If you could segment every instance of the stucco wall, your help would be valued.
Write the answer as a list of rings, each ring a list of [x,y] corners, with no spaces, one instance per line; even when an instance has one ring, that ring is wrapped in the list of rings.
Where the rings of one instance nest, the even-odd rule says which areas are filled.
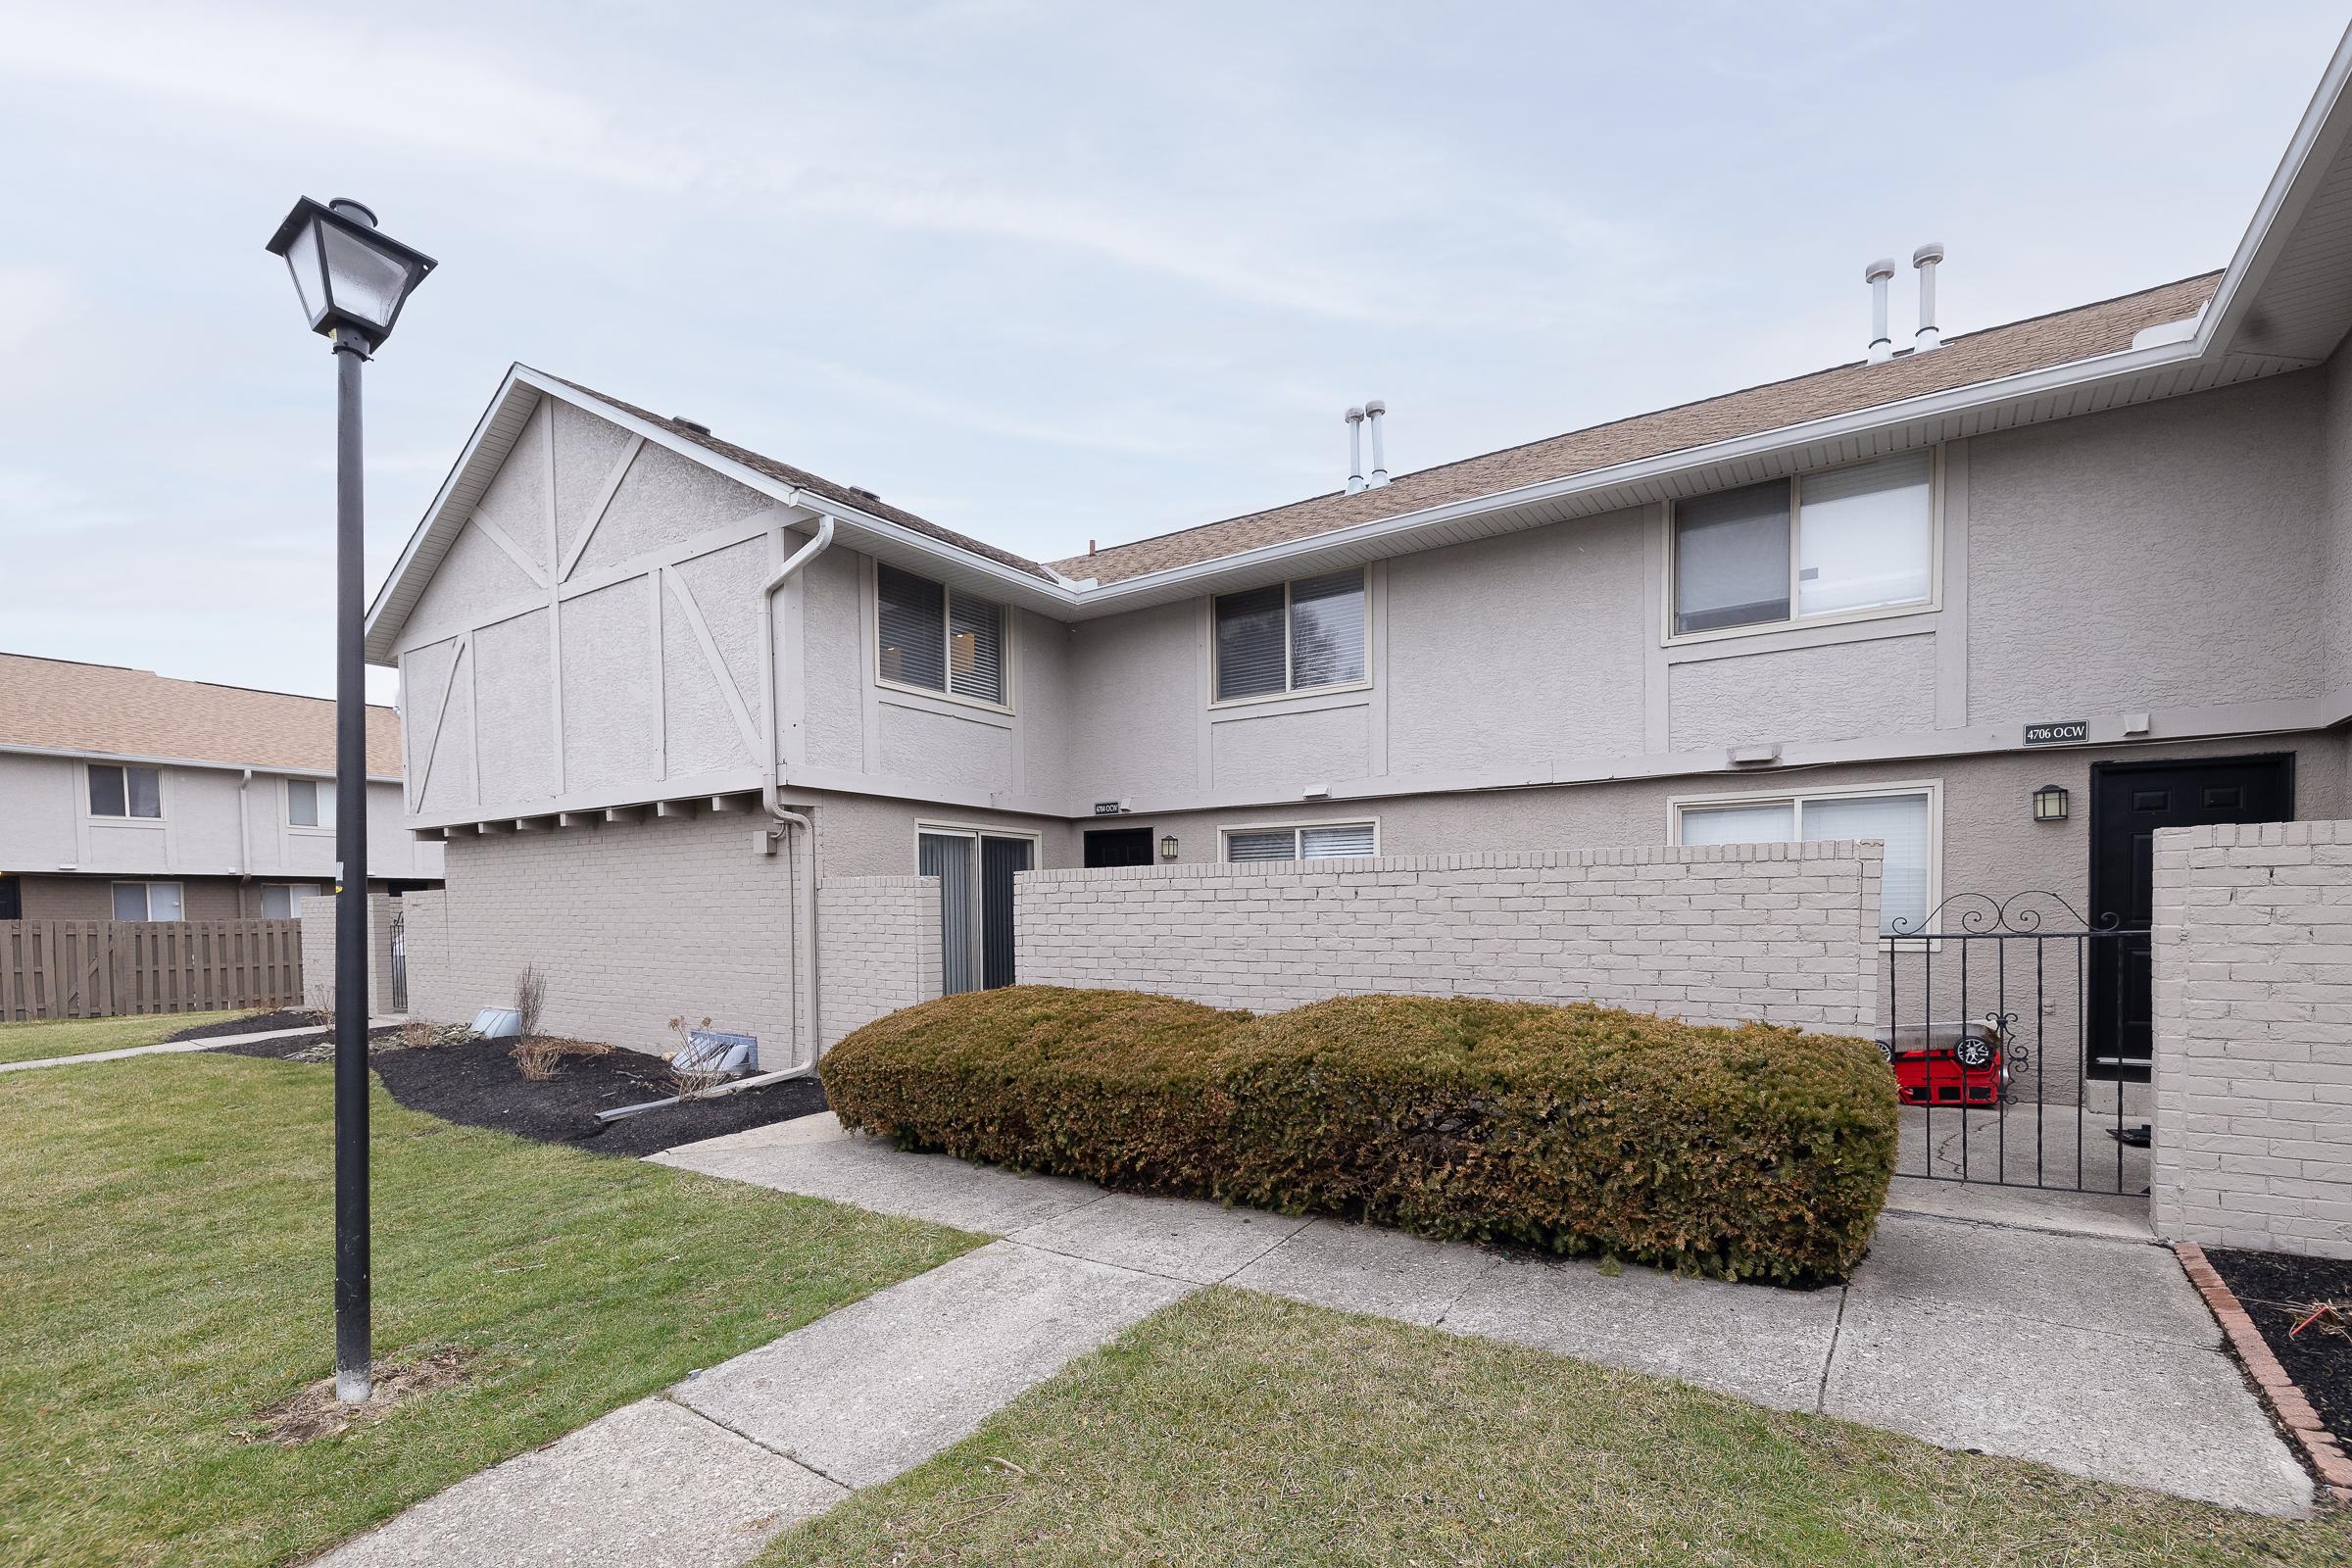
[[[827,1048],[866,1022],[942,994],[942,935],[938,878],[917,876],[823,877],[818,894],[821,1035]]]
[[[2304,372],[2162,403],[1982,437],[1969,443],[1969,721],[1980,723],[2082,716],[2087,713],[2316,695],[2327,689],[2322,629],[2331,613],[2319,600],[2322,377]]]
[[[2352,820],[2161,830],[2155,836],[2155,1105],[2151,1211],[2158,1234],[2173,1239],[2352,1259]]]
[[[1022,982],[1143,989],[1221,1005],[1271,1011],[1341,994],[1381,992],[1598,1003],[1713,1023],[1760,1019],[1830,1031],[1864,1028],[1872,1014],[1882,853],[1877,845],[1833,844],[1617,850],[1321,861],[1286,866],[1177,866],[1109,871],[1041,871],[1016,878],[1017,975]]]
[[[444,893],[408,896],[411,1012],[437,1021],[467,1021],[483,1006],[511,1006],[517,975],[527,962],[547,976],[546,1030],[641,1050],[667,1050],[669,1017],[712,1018],[714,1026],[759,1035],[763,1064],[774,1067],[796,1060],[794,942],[801,857],[795,837],[772,858],[751,853],[751,817],[729,813],[463,839],[450,843],[450,880]]]

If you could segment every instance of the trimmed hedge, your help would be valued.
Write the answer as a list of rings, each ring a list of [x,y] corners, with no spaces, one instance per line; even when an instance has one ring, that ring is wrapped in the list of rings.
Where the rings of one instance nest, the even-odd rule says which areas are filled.
[[[846,1038],[822,1061],[827,1097],[845,1124],[952,1153],[1136,1189],[1202,1195],[1275,1209],[1339,1213],[1443,1238],[1504,1241],[1568,1253],[1589,1251],[1728,1277],[1798,1282],[1844,1277],[1864,1251],[1893,1170],[1897,1118],[1891,1078],[1870,1042],[1766,1026],[1707,1027],[1607,1008],[1409,997],[1348,997],[1258,1018],[1139,993],[1018,987],[944,999],[888,1016]]]

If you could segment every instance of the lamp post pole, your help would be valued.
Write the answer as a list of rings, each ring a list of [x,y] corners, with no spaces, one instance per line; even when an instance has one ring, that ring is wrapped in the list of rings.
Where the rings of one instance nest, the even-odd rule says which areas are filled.
[[[340,326],[331,338],[337,374],[336,809],[339,879],[336,895],[334,1105],[336,1395],[343,1402],[365,1402],[371,1391],[368,1023],[369,1008],[368,962],[367,719],[363,645],[364,467],[361,373],[370,346],[355,328]]]
[[[407,297],[436,266],[431,258],[379,232],[375,217],[365,205],[345,198],[322,204],[307,197],[298,200],[265,248],[285,261],[311,329],[329,338],[337,373],[336,815],[337,871],[334,986],[335,1390],[345,1403],[364,1402],[371,1393],[368,1019],[369,1014],[367,786],[368,728],[365,686],[363,365],[389,336]]]

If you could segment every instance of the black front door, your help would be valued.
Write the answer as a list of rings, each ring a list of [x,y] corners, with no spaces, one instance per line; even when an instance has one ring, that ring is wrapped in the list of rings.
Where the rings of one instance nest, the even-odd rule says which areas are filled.
[[[1084,837],[1084,867],[1089,868],[1108,868],[1149,865],[1152,863],[1152,836],[1150,827],[1085,831]]]
[[[2095,926],[2123,929],[2121,939],[2091,942],[2088,1076],[2144,1083],[2152,1054],[2152,834],[2158,828],[2226,823],[2284,821],[2292,817],[2291,754],[2204,760],[2093,764],[2091,783],[2090,916]]]

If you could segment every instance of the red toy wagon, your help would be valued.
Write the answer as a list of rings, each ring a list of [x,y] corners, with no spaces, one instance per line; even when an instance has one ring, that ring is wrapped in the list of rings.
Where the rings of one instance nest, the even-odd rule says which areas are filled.
[[[1930,1023],[1924,1026],[1909,1026],[1879,1036],[1878,1047],[1895,1073],[1901,1104],[1922,1106],[1991,1107],[2002,1103],[2012,1065],[2024,1069],[2024,1051],[2009,1045],[2001,1018],[1989,1017],[1980,1020]]]

